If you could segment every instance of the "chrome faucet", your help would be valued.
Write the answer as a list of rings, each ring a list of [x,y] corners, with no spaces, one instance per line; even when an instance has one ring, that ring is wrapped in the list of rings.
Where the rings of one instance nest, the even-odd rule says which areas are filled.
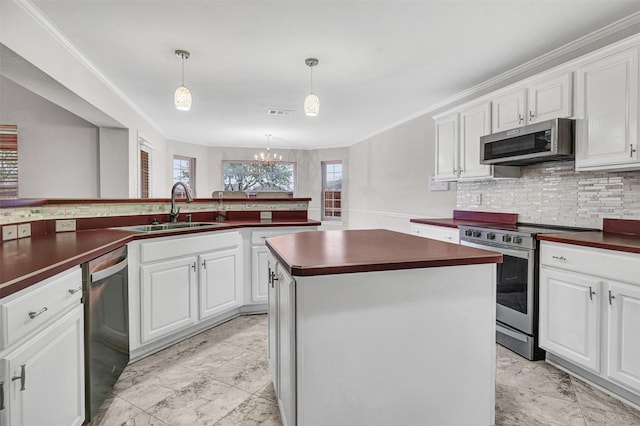
[[[182,182],[176,182],[173,186],[171,192],[171,209],[169,214],[170,216],[170,222],[176,222],[180,212],[180,207],[176,208],[175,202],[176,194],[176,187],[181,186],[184,188],[187,200],[187,203],[191,203],[193,200],[189,187]]]

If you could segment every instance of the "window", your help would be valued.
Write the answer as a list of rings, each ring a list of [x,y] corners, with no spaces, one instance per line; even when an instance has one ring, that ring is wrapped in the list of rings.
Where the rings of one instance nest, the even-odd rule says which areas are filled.
[[[173,183],[181,182],[187,185],[190,189],[193,196],[195,196],[195,158],[180,156],[177,155],[173,157]],[[184,197],[185,195],[184,191],[182,187],[178,187],[175,192]]]
[[[342,161],[328,161],[322,163],[322,220],[342,220]]]
[[[0,125],[0,199],[9,199],[18,198],[18,156],[17,129],[17,125]]]
[[[139,194],[140,198],[150,198],[152,193],[152,146],[139,132],[138,137],[138,141],[140,150],[139,153]]]
[[[266,191],[295,193],[296,177],[296,163],[292,162],[278,162],[272,165],[267,165],[263,164],[259,161],[223,161],[223,183],[225,191],[261,192]]]

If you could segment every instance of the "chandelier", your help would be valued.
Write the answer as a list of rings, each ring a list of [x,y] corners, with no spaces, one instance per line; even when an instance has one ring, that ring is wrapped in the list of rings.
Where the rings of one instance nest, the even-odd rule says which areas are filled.
[[[270,144],[271,134],[266,134],[267,140],[266,154],[264,151],[254,156],[255,160],[260,162],[262,166],[272,167],[277,163],[282,161],[282,156],[278,155],[274,152],[271,152]]]
[[[190,57],[190,52],[183,50],[176,50],[175,55],[182,58],[182,82],[180,86],[175,90],[174,97],[174,102],[176,109],[185,111],[189,111],[191,109],[192,101],[192,96],[190,91],[184,84],[184,61]]]

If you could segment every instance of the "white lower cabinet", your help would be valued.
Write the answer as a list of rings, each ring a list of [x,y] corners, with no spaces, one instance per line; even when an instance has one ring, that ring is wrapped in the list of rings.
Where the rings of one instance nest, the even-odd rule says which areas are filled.
[[[242,302],[243,263],[242,238],[238,231],[200,234],[193,236],[163,237],[131,243],[129,250],[129,279],[131,348],[134,360],[139,354],[142,347],[159,342],[170,343],[171,339],[179,339],[181,332],[187,331],[209,319],[238,308]]]
[[[82,425],[85,419],[84,320],[81,299],[82,277],[80,267],[75,267],[0,300],[0,333],[2,337],[0,347],[0,426]]]
[[[573,364],[592,372],[605,383],[612,383],[640,397],[640,334],[636,331],[640,320],[640,276],[637,272],[640,265],[640,255],[601,249],[582,247],[543,241],[541,245],[540,296],[540,346],[549,352]]]

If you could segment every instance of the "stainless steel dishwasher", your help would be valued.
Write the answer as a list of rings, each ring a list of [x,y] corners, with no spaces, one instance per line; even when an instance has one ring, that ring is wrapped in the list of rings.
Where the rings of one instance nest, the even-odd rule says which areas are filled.
[[[83,292],[85,336],[85,358],[86,422],[90,421],[102,404],[129,361],[128,283],[128,271],[127,248],[124,246],[83,264]]]

